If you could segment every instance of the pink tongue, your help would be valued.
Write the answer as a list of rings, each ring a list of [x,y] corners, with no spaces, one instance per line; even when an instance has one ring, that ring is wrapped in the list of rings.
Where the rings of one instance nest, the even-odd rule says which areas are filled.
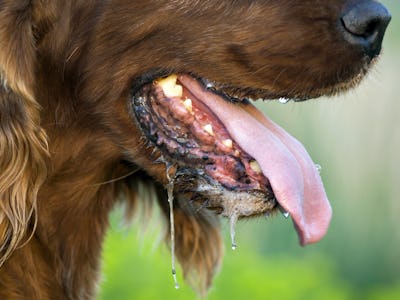
[[[233,105],[215,94],[208,92],[195,80],[186,76],[180,76],[179,79],[182,84],[211,109],[225,126],[234,140],[239,144],[241,148],[258,161],[263,173],[269,180],[276,198],[278,202],[291,216],[300,239],[300,243],[304,245],[317,242],[327,233],[332,213],[321,179],[315,165],[302,144],[265,116],[252,105],[248,104]]]

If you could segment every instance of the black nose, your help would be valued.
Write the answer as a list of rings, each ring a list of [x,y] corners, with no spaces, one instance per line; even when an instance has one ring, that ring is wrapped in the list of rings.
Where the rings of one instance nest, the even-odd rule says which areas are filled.
[[[386,29],[391,19],[391,15],[385,7],[379,3],[371,1],[369,2],[365,2],[354,6],[345,12],[341,19],[344,29],[344,36],[346,40],[352,44],[359,46],[369,57],[374,57],[380,54],[383,37]]]

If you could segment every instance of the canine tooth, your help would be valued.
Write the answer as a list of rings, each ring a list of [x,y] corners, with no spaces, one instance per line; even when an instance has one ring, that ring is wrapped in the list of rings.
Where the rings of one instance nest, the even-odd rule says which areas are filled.
[[[157,81],[157,84],[160,85],[163,90],[165,96],[169,98],[176,97],[182,97],[183,93],[183,87],[175,82],[177,82],[177,75],[171,75],[167,77]]]
[[[230,139],[226,139],[222,141],[222,144],[229,148],[232,148],[233,146],[233,141]]]
[[[193,112],[192,101],[191,99],[187,98],[188,99],[184,100],[183,104],[187,110],[187,111],[191,113]]]
[[[252,170],[257,173],[260,174],[262,171],[260,166],[258,162],[254,160],[253,161],[249,161],[251,162],[249,163]]]
[[[214,136],[214,132],[211,124],[206,124],[208,125],[203,126],[203,128],[209,135]]]

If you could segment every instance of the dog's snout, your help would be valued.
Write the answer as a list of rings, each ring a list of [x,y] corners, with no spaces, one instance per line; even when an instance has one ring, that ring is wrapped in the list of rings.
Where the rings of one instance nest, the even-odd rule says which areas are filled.
[[[341,18],[344,36],[347,41],[352,44],[361,47],[364,52],[369,56],[372,57],[379,55],[381,48],[383,37],[387,27],[391,19],[391,16],[387,9],[381,4],[376,2],[365,2],[354,6],[347,10]]]

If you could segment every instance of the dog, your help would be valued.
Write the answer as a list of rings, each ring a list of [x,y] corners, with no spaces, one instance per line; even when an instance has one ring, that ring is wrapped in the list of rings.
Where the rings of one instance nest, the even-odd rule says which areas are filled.
[[[233,229],[236,220],[280,211],[292,217],[302,245],[319,241],[326,233],[331,217],[331,209],[316,168],[303,146],[251,104],[251,99],[302,101],[324,95],[336,95],[356,86],[365,76],[379,56],[385,30],[390,20],[390,14],[382,4],[370,0],[236,1],[92,0],[54,1],[2,0],[0,4],[0,289],[0,299],[90,299],[95,298],[103,240],[108,227],[108,215],[117,202],[125,203],[128,218],[138,203],[148,204],[155,197],[172,233],[170,243],[188,281],[202,292],[209,287],[223,255],[218,220],[220,214],[229,218]]]

